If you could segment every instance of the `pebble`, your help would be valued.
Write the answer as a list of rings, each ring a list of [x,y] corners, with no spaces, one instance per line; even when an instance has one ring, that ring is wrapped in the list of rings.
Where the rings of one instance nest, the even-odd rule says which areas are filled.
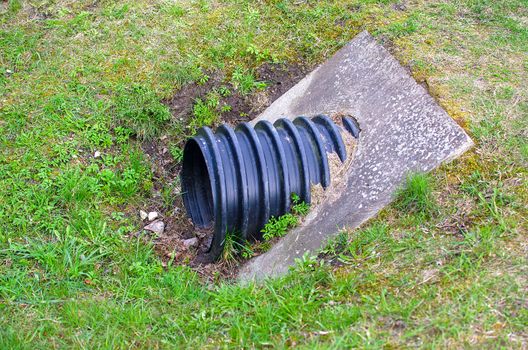
[[[158,218],[159,215],[158,212],[154,211],[153,212],[149,212],[148,215],[148,220],[151,221],[152,221]]]
[[[96,151],[94,154],[94,158],[99,158],[101,156],[101,152],[100,151]]]
[[[139,211],[141,212],[139,212],[141,220],[144,221],[146,218],[147,220],[148,215],[145,211],[141,210]]]
[[[192,238],[184,240],[183,241],[184,246],[187,248],[196,246],[198,243],[198,239],[195,237]]]
[[[161,234],[163,233],[165,228],[165,224],[161,221],[155,221],[144,227],[144,230],[150,231],[157,234]]]

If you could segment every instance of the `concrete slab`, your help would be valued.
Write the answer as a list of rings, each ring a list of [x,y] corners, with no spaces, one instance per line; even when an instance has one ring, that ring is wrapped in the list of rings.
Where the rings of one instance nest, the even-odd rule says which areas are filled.
[[[300,115],[312,116],[321,113],[347,113],[357,118],[362,130],[356,156],[346,175],[345,186],[332,196],[338,200],[325,201],[313,209],[301,226],[297,227],[284,237],[268,252],[251,260],[242,267],[239,276],[241,280],[256,279],[285,273],[296,258],[300,257],[306,252],[314,252],[342,229],[358,227],[390,202],[396,189],[401,185],[408,173],[420,171],[427,172],[444,162],[455,158],[470,148],[473,143],[468,136],[435,101],[407,72],[390,53],[377,43],[369,33],[362,32],[326,62],[311,73],[277,100],[252,122],[265,119],[271,121],[281,117],[294,118]]]

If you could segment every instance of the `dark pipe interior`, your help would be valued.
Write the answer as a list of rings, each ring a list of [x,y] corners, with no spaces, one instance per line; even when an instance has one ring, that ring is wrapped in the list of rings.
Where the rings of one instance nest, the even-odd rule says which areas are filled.
[[[183,165],[182,173],[181,177],[182,181],[182,188],[187,190],[183,195],[186,208],[191,217],[191,219],[196,226],[202,228],[211,227],[214,217],[214,207],[210,175],[202,151],[197,143],[194,139],[190,139],[187,143],[184,150]]]

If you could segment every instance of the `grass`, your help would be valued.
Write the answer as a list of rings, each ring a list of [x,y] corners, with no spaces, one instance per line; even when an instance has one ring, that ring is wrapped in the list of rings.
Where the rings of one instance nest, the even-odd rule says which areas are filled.
[[[526,234],[527,230],[528,66],[527,4],[525,0],[434,2],[407,2],[365,0],[304,2],[194,1],[138,1],[92,2],[10,0],[0,6],[0,348],[163,348],[202,347],[394,348],[415,346],[422,348],[524,348],[528,342]],[[259,284],[240,285],[229,281],[203,282],[190,268],[163,263],[148,237],[134,235],[140,225],[136,211],[156,199],[159,190],[169,205],[174,184],[159,182],[141,145],[166,136],[175,147],[170,151],[177,160],[182,141],[195,127],[220,121],[230,88],[255,99],[267,89],[254,73],[261,65],[273,63],[319,64],[364,28],[387,46],[477,143],[474,150],[428,175],[412,176],[394,204],[361,229],[342,233],[324,250],[323,259],[305,256],[288,276]],[[214,77],[222,77],[221,87],[201,98],[184,119],[174,118],[161,102],[189,82],[204,86]]]
[[[431,186],[431,179],[427,174],[417,173],[408,176],[407,180],[404,186],[398,191],[395,206],[402,211],[408,211],[420,214],[426,216],[426,217],[432,214],[436,207],[436,202],[435,204]]]
[[[168,107],[162,104],[155,93],[144,86],[138,85],[134,85],[131,87],[118,87],[116,101],[116,105],[114,114],[124,133],[134,135],[140,139],[151,139],[159,134],[159,133],[171,117]]]
[[[232,233],[228,232],[225,238],[223,250],[221,257],[221,261],[232,267],[239,265],[244,261],[261,254],[269,250],[276,239],[282,237],[287,234],[289,230],[297,226],[302,218],[309,212],[309,204],[300,201],[300,197],[296,194],[292,193],[291,198],[292,200],[291,211],[281,216],[276,217],[272,216],[261,231],[262,235],[262,240],[241,242],[236,239],[237,235]]]
[[[309,210],[309,206],[307,203],[301,202],[299,196],[293,192],[292,196],[292,201],[291,212],[290,212],[278,217],[274,217],[272,216],[261,231],[264,241],[269,241],[275,238],[279,238],[287,234],[289,230],[295,227],[299,224],[300,219],[307,214]]]

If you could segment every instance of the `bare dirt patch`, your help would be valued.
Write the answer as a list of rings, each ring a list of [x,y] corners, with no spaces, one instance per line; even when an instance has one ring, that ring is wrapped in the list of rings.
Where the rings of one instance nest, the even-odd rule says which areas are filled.
[[[225,77],[222,73],[208,72],[209,79],[204,84],[194,83],[188,84],[179,89],[171,98],[161,101],[168,106],[173,116],[177,120],[187,120],[191,115],[192,108],[194,103],[197,99],[204,99],[208,93],[223,86],[228,87],[233,93],[221,101],[225,104],[229,105],[231,109],[222,113],[221,118],[221,122],[235,125],[242,122],[251,120],[261,112],[274,101],[292,87],[305,76],[310,69],[310,67],[297,64],[277,64],[265,63],[255,70],[255,75],[257,80],[267,83],[264,91],[259,91],[249,94],[243,94],[236,90],[232,84],[226,81]]]
[[[188,119],[191,114],[193,103],[199,98],[203,98],[205,95],[216,87],[220,86],[223,76],[219,74],[210,74],[211,76],[204,84],[196,83],[191,83],[185,85],[180,89],[170,98],[164,100],[161,102],[168,106],[173,117],[177,120],[183,118]]]

